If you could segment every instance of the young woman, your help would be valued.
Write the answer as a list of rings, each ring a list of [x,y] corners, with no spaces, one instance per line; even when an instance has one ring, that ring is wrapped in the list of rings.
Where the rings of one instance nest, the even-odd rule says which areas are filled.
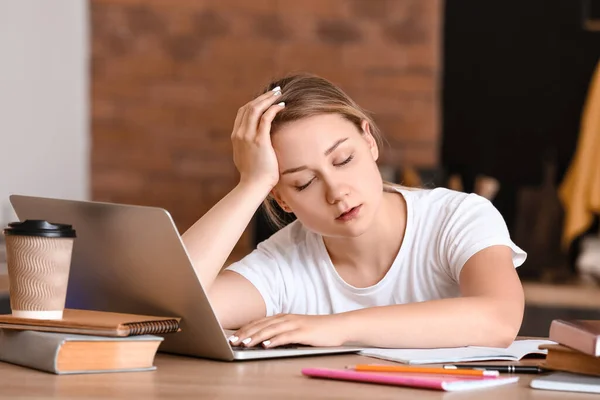
[[[511,241],[504,219],[488,200],[482,197],[441,188],[430,190],[409,189],[383,182],[377,166],[379,132],[373,120],[339,88],[324,79],[310,75],[295,75],[273,82],[264,93],[238,110],[232,134],[234,162],[240,173],[240,183],[183,235],[184,242],[223,328],[237,330],[230,340],[234,345],[275,347],[293,342],[324,347],[353,343],[381,347],[450,347],[467,345],[505,347],[514,340],[522,320],[525,299],[515,268],[523,263],[527,255]],[[275,201],[283,211],[296,214],[297,220],[278,231],[244,259],[220,271],[230,253],[263,200],[271,212]]]

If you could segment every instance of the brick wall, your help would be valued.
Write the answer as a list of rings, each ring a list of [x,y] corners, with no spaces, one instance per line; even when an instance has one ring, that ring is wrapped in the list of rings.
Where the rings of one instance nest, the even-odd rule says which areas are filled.
[[[271,78],[294,71],[310,71],[336,82],[360,104],[373,113],[389,144],[381,159],[387,164],[431,167],[437,164],[438,128],[438,78],[440,67],[440,46],[441,0],[91,0],[92,78],[92,193],[95,200],[162,206],[171,212],[180,231],[185,230],[234,186],[238,176],[232,161],[230,141],[231,128],[237,109],[251,98]],[[238,250],[245,251],[248,245],[248,234],[238,244]]]

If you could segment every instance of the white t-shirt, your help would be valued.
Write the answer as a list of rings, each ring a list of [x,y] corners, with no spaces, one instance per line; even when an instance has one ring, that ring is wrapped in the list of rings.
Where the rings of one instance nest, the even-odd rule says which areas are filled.
[[[442,188],[430,190],[397,190],[405,197],[407,208],[407,220],[403,243],[391,267],[382,280],[370,287],[358,288],[346,283],[338,274],[331,261],[321,236],[306,229],[299,221],[295,221],[274,234],[268,239],[259,244],[256,250],[227,268],[240,274],[250,281],[261,294],[266,304],[267,316],[283,313],[318,315],[338,313],[369,307],[400,304],[446,298],[459,297],[459,275],[463,266],[472,255],[485,248],[495,245],[505,245],[511,247],[514,267],[520,266],[526,260],[526,253],[514,244],[510,238],[504,219],[490,201],[475,194],[467,194]]]

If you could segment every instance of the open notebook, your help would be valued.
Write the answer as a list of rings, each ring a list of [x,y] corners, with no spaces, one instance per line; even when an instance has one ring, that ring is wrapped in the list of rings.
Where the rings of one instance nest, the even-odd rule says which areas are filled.
[[[548,340],[515,340],[512,345],[507,348],[477,347],[473,346],[453,348],[411,349],[366,349],[359,352],[361,355],[408,364],[423,364],[465,362],[494,360],[517,361],[527,355],[534,354],[546,354],[547,350],[538,348],[543,344],[557,344]]]

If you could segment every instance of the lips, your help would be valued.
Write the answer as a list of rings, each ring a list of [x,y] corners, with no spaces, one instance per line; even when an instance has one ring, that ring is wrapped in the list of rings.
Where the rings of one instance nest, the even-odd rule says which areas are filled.
[[[352,208],[351,208],[344,212],[336,218],[336,220],[345,221],[351,220],[351,219],[355,218],[358,214],[362,205],[359,205]]]
[[[337,218],[337,219],[341,218],[345,215],[346,215],[356,208],[357,207],[353,207],[351,208],[346,211],[341,213]]]

